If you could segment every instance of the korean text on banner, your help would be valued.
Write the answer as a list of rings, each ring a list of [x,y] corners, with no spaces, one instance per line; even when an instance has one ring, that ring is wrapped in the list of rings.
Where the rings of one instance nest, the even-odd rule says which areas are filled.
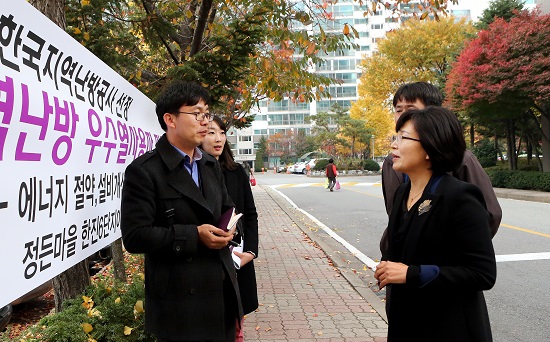
[[[120,237],[120,199],[125,167],[129,162],[152,148],[162,133],[156,119],[154,103],[24,0],[0,1],[0,166],[2,177],[2,190],[0,194],[0,242],[2,279],[10,283],[0,291],[0,308],[10,302],[67,269]]]

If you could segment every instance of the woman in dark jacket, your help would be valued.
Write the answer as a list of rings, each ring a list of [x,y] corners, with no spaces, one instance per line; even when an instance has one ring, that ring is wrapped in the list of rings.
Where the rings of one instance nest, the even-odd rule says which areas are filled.
[[[483,291],[491,289],[496,281],[496,262],[489,227],[489,218],[482,193],[476,186],[458,180],[446,174],[460,165],[465,151],[465,143],[460,123],[453,113],[443,107],[428,107],[421,110],[409,110],[401,116],[396,125],[397,136],[392,144],[393,168],[408,175],[409,181],[399,187],[396,193],[388,226],[389,246],[375,272],[380,288],[387,286],[388,341],[444,341],[449,342],[492,341],[491,329]]]
[[[258,308],[258,303],[256,279],[253,260],[258,254],[258,225],[257,214],[249,178],[242,167],[234,161],[234,158],[226,138],[226,125],[219,117],[215,116],[209,127],[208,133],[201,146],[203,150],[218,159],[222,169],[228,193],[235,204],[237,213],[243,213],[242,222],[242,234],[245,240],[240,242],[243,246],[243,253],[233,252],[239,257],[241,261],[240,269],[237,270],[237,278],[240,290],[242,304],[244,313],[247,314]],[[242,341],[243,339],[241,327],[237,326],[237,341]]]

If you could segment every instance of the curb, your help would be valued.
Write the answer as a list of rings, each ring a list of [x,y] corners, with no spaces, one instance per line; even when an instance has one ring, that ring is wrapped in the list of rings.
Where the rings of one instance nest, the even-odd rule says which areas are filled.
[[[529,190],[512,189],[502,188],[493,188],[497,198],[502,198],[520,200],[545,203],[550,203],[550,192],[545,192]]]

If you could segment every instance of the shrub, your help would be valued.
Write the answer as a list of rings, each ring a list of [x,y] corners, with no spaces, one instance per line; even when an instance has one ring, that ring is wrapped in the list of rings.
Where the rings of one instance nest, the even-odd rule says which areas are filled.
[[[317,171],[325,170],[327,165],[329,163],[327,159],[322,159],[318,161],[317,161],[313,169]]]
[[[141,266],[130,275],[128,283],[115,282],[112,273],[98,276],[86,290],[82,297],[63,302],[63,310],[59,313],[51,314],[45,317],[35,326],[29,329],[29,333],[25,337],[25,341],[75,342],[90,341],[104,342],[143,341],[156,341],[154,336],[144,331],[144,314],[143,305],[145,294],[143,275]],[[128,257],[142,263],[142,256],[131,255]]]
[[[377,172],[380,171],[380,165],[375,161],[371,159],[369,159],[364,162],[364,169],[369,171],[373,171]]]
[[[496,158],[492,157],[480,157],[479,160],[480,164],[483,168],[492,167],[497,165],[497,161]]]
[[[493,142],[489,139],[482,139],[473,147],[472,151],[476,157],[480,160],[483,158],[491,158],[495,160],[496,162],[496,156],[498,151],[496,149]]]
[[[545,191],[550,192],[550,173],[526,171],[493,170],[485,170],[489,176],[494,187],[530,190]]]

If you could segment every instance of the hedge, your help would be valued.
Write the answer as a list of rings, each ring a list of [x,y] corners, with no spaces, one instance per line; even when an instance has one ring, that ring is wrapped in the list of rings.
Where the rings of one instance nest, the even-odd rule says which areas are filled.
[[[504,188],[530,190],[543,191],[550,192],[550,173],[526,171],[493,170],[486,170],[486,172],[490,177],[493,187]]]

